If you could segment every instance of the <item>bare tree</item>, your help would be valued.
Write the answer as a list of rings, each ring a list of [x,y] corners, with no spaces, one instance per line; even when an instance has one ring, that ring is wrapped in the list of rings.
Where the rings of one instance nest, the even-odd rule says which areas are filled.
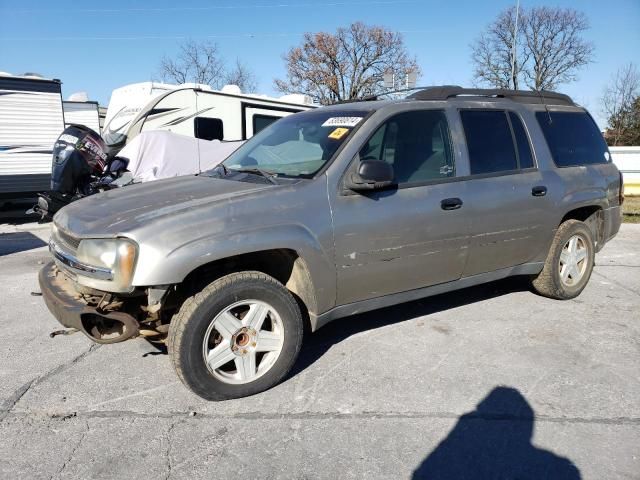
[[[472,58],[474,65],[474,77],[481,82],[489,84],[497,88],[514,89],[519,89],[519,78],[529,56],[528,51],[524,49],[524,30],[520,18],[516,29],[516,10],[514,6],[500,13],[494,22],[487,27],[486,31],[482,33],[472,48]]]
[[[383,92],[383,73],[390,69],[397,75],[403,76],[410,71],[420,72],[416,60],[408,55],[401,35],[377,26],[369,26],[358,21],[345,28],[338,28],[335,34],[322,32],[305,34],[301,45],[291,49],[284,55],[287,71],[287,80],[275,79],[275,88],[284,93],[305,93],[321,104],[328,104],[344,100],[360,98]]]
[[[535,90],[551,90],[562,84],[576,80],[578,70],[592,61],[594,46],[581,37],[589,27],[585,14],[572,9],[541,7],[520,10],[517,32],[515,28],[515,9],[512,7],[501,13],[472,46],[472,60],[474,64],[474,77],[480,82],[499,88],[519,88],[523,85]],[[512,48],[515,39],[517,48]],[[512,75],[512,61],[515,67]]]
[[[254,92],[258,89],[258,84],[256,76],[247,66],[238,59],[236,59],[236,62],[233,68],[226,73],[225,78],[225,83],[236,85],[244,92]]]
[[[208,85],[216,89],[230,83],[237,85],[244,91],[255,91],[257,87],[257,81],[255,76],[247,66],[238,60],[231,69],[227,70],[225,62],[221,56],[216,43],[206,42],[196,42],[191,39],[181,44],[179,53],[174,59],[166,56],[162,58],[159,69],[162,80],[180,83],[190,82]]]
[[[640,94],[640,73],[634,63],[629,63],[619,69],[612,77],[610,84],[605,88],[601,99],[602,113],[608,118],[608,128],[606,134],[609,144],[614,146],[627,144],[629,140],[627,134],[634,125],[637,130],[638,120],[638,105]]]

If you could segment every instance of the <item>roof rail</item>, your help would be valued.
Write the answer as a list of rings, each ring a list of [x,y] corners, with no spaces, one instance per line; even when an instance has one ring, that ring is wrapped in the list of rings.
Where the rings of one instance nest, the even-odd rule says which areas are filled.
[[[576,106],[573,101],[568,95],[550,91],[535,91],[500,89],[470,89],[452,85],[446,86],[437,86],[425,88],[407,97],[407,98],[417,100],[445,100],[450,98],[463,97],[467,96],[472,97],[506,98],[516,102],[529,104],[563,105]]]

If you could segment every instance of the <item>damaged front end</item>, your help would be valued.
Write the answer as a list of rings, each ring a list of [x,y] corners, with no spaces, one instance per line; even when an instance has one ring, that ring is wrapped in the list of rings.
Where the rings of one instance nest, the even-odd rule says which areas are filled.
[[[163,342],[168,331],[170,318],[162,307],[170,290],[169,286],[138,289],[126,294],[117,294],[99,291],[79,285],[53,261],[41,268],[39,279],[42,295],[49,310],[63,326],[80,331],[96,343],[107,344],[120,342],[139,336],[144,336],[154,341]]]
[[[81,331],[95,342],[104,344],[115,343],[139,336],[143,336],[162,342],[166,336],[171,312],[163,311],[163,305],[171,289],[170,285],[147,287],[132,287],[132,280],[138,257],[138,244],[127,237],[81,239],[62,229],[54,221],[49,247],[53,260],[40,271],[39,279],[42,295],[48,308],[60,323],[71,330],[53,332],[52,336]]]

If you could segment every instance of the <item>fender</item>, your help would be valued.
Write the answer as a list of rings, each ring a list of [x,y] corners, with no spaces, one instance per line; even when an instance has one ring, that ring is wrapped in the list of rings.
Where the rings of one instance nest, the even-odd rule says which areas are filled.
[[[604,209],[610,208],[607,200],[606,189],[601,187],[592,187],[590,188],[583,188],[567,192],[560,201],[558,207],[559,207],[558,211],[563,216],[570,211],[585,206],[598,206]]]
[[[327,252],[323,245],[332,245],[332,232],[328,229],[320,240],[309,229],[300,224],[284,224],[256,228],[249,228],[231,233],[224,233],[198,238],[175,248],[166,255],[161,255],[150,248],[142,248],[134,276],[133,285],[140,286],[178,284],[183,281],[186,276],[197,268],[212,262],[239,255],[277,249],[287,249],[295,251],[304,262],[310,276],[318,303],[317,308],[320,313],[335,306],[336,290],[335,268],[331,251]]]

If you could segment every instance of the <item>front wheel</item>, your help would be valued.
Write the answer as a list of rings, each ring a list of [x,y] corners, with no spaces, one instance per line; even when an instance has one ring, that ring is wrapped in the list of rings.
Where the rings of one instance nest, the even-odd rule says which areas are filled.
[[[588,283],[594,266],[595,250],[591,231],[585,223],[575,220],[568,220],[560,225],[557,231],[546,260],[543,270],[532,282],[535,290],[542,295],[557,299],[570,299],[579,295]]]
[[[263,273],[250,271],[230,274],[215,281],[186,301],[171,322],[168,340],[168,347],[172,362],[181,381],[197,395],[209,400],[221,400],[242,397],[261,392],[279,383],[290,370],[298,356],[303,336],[303,323],[298,304],[288,290],[275,279]]]

